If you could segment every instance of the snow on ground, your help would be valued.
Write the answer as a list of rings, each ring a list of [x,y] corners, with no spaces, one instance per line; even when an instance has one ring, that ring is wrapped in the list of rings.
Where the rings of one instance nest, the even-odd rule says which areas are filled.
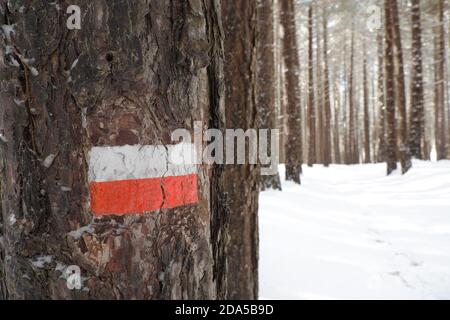
[[[413,170],[403,177],[398,173],[386,178],[384,164],[371,165],[341,166],[305,168],[301,187],[289,182],[283,182],[283,192],[275,191],[263,192],[260,197],[260,299],[450,299],[450,161],[436,162],[415,161]],[[280,173],[284,177],[284,170],[281,166]]]

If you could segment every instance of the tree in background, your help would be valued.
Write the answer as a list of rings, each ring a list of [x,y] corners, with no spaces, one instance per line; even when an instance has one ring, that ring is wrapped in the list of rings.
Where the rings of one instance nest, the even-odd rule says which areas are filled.
[[[369,102],[368,76],[367,73],[367,55],[366,46],[364,42],[363,55],[364,55],[363,60],[363,93],[364,125],[364,163],[371,163],[371,146],[370,125]]]
[[[285,66],[285,86],[287,102],[288,130],[288,135],[285,147],[286,149],[285,155],[286,159],[286,179],[294,182],[300,184],[300,175],[302,171],[302,140],[300,100],[299,71],[299,63],[298,50],[296,37],[295,4],[294,0],[284,0],[280,2],[281,6],[280,11],[280,21],[283,27],[284,32],[283,47],[283,55]]]
[[[412,70],[411,79],[410,119],[409,142],[409,147],[411,152],[411,156],[419,159],[423,159],[425,158],[422,147],[424,143],[424,131],[425,123],[424,100],[423,77],[422,46],[422,35],[421,12],[420,0],[411,0],[411,13],[412,35]]]
[[[354,56],[355,46],[354,32],[352,30],[351,39],[350,64],[350,68],[348,78],[349,78],[348,87],[348,101],[349,111],[348,115],[349,119],[347,142],[347,164],[355,164],[359,163],[359,157],[356,140],[356,118],[354,88],[354,68],[355,60]]]
[[[377,94],[378,110],[379,118],[378,151],[377,159],[379,163],[380,162],[386,161],[386,147],[387,149],[386,140],[386,116],[385,93],[385,88],[384,67],[385,69],[384,60],[384,54],[383,37],[382,30],[379,30],[377,37],[377,42],[378,66],[377,70],[378,74],[377,83]]]
[[[230,232],[229,236],[228,255],[227,299],[256,299],[258,295],[258,219],[259,171],[256,165],[227,165],[224,170],[223,191],[227,195],[226,202],[229,214]],[[222,5],[225,37],[224,41],[225,61],[225,100],[226,128],[241,128],[245,130],[252,128],[257,128],[258,120],[255,95],[256,89],[256,63],[255,54],[257,39],[257,5],[255,0],[237,0],[233,1],[224,1]]]
[[[447,138],[447,129],[445,109],[446,108],[445,97],[445,78],[444,74],[445,66],[445,40],[444,17],[444,0],[438,0],[436,8],[437,16],[437,25],[433,28],[435,41],[434,39],[435,44],[434,48],[435,52],[434,71],[434,100],[435,110],[434,114],[435,120],[435,125],[434,129],[435,133],[435,146],[438,160],[442,160],[447,158],[447,147],[448,143]]]
[[[257,15],[258,38],[257,39],[257,88],[257,109],[259,117],[259,122],[258,126],[263,129],[268,129],[272,130],[277,128],[277,111],[275,107],[275,52],[274,48],[275,44],[274,19],[274,0],[258,0]],[[265,175],[261,176],[261,186],[262,190],[269,189],[276,189],[281,190],[281,183],[278,171],[275,175]]]
[[[331,123],[331,111],[330,92],[330,88],[328,52],[328,22],[326,9],[324,6],[323,13],[323,51],[324,73],[324,86],[323,91],[324,99],[323,106],[324,110],[323,145],[323,161],[325,166],[329,166],[332,160],[331,132],[332,128]]]
[[[314,97],[314,78],[313,71],[314,73],[313,54],[313,8],[311,4],[308,10],[308,101],[307,105],[308,119],[308,139],[309,143],[308,156],[308,166],[311,166],[317,162],[316,155],[316,117]]]
[[[398,150],[402,171],[404,175],[412,166],[409,148],[409,141],[407,136],[408,132],[407,122],[408,122],[406,107],[405,79],[404,68],[403,49],[401,41],[400,20],[398,10],[397,0],[391,0],[391,26],[393,29],[392,33],[394,38],[395,66],[395,73],[396,79],[395,83],[396,87],[396,107],[398,112],[399,120],[398,126],[399,134],[398,133],[399,142]]]
[[[395,73],[394,44],[393,25],[391,0],[384,0],[385,18],[385,66],[386,100],[386,136],[387,152],[386,156],[387,166],[387,174],[390,174],[397,169],[397,142],[396,119],[396,100]]]

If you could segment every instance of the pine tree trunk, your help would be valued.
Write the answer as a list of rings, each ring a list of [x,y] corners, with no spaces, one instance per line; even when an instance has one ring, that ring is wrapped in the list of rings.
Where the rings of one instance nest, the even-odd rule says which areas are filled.
[[[363,92],[364,108],[364,145],[365,155],[364,153],[365,158],[364,163],[371,163],[371,146],[370,125],[369,102],[368,84],[367,73],[367,61],[365,44],[364,43],[363,55],[364,53],[363,66],[363,88],[364,94]]]
[[[348,164],[354,164],[359,163],[358,153],[356,139],[356,127],[355,120],[356,122],[355,108],[354,101],[355,103],[354,90],[354,35],[352,31],[351,42],[350,64],[349,79],[348,97],[349,101],[349,119],[348,142],[348,146],[349,158]]]
[[[228,290],[227,299],[256,299],[258,295],[258,216],[259,173],[256,165],[245,165],[230,165],[225,167],[224,192],[227,196],[227,205],[230,222],[230,234],[228,251]],[[226,93],[225,97],[226,127],[230,129],[244,129],[257,128],[256,91],[255,79],[256,69],[256,32],[257,6],[255,0],[236,0],[222,2],[225,37],[224,45],[225,53],[225,65]]]
[[[349,128],[348,124],[349,114],[349,101],[348,103],[349,97],[349,91],[348,86],[349,80],[348,53],[347,37],[345,37],[344,45],[344,49],[342,55],[343,66],[342,77],[341,81],[345,82],[345,88],[342,107],[343,106],[342,116],[343,132],[342,136],[343,144],[343,163],[347,165],[351,163],[350,157],[349,134]]]
[[[280,18],[280,9],[279,0],[274,0],[274,31],[275,41],[274,39],[275,47],[275,81],[276,93],[275,97],[276,113],[276,126],[279,130],[280,134],[280,146],[279,150],[280,154],[280,163],[285,163],[285,140],[286,135],[285,118],[286,114],[285,112],[284,95],[283,68],[283,56],[281,31]]]
[[[258,16],[257,21],[258,25],[257,54],[257,107],[259,118],[259,127],[263,129],[268,129],[272,130],[277,128],[276,124],[275,93],[275,55],[274,45],[275,41],[274,32],[274,0],[258,0],[258,5],[257,12]],[[272,175],[261,175],[261,186],[262,190],[269,189],[276,189],[281,190],[281,185],[279,173]]]
[[[337,80],[334,80],[335,85],[334,86],[334,99],[335,103],[334,108],[334,120],[333,141],[334,159],[334,163],[339,164],[343,161],[341,160],[340,133],[340,120],[341,100],[339,83],[339,81],[337,85],[336,83]]]
[[[444,79],[445,57],[445,46],[444,15],[444,0],[439,0],[437,8],[438,24],[434,29],[435,39],[435,61],[434,68],[435,82],[434,86],[435,94],[434,92],[435,114],[435,141],[437,156],[437,160],[442,160],[447,158],[447,152],[446,147],[447,143],[446,130],[445,107],[445,84]]]
[[[400,20],[398,10],[397,0],[391,0],[391,14],[395,53],[395,65],[396,87],[396,101],[399,119],[399,146],[398,150],[400,158],[402,173],[405,174],[412,167],[408,141],[407,114],[406,110],[405,81],[403,51],[401,41]]]
[[[327,13],[324,8],[323,21],[323,39],[324,43],[323,48],[324,72],[324,136],[323,142],[324,156],[324,165],[328,167],[331,162],[331,155],[332,151],[331,144],[331,114],[330,91],[329,66],[328,63],[328,26]]]
[[[390,175],[393,171],[397,169],[397,145],[396,122],[396,105],[395,101],[396,93],[395,83],[394,46],[393,27],[391,3],[392,0],[384,0],[385,14],[385,59],[386,101],[386,139],[387,151],[386,155],[387,167],[387,174]]]
[[[0,273],[0,299],[86,299],[193,299],[222,297],[224,288],[216,285],[226,276],[221,243],[210,234],[226,233],[223,222],[214,210],[215,193],[209,186],[217,186],[217,172],[206,167],[198,167],[198,204],[137,215],[94,217],[90,209],[87,154],[93,146],[171,144],[170,133],[177,128],[191,129],[194,119],[208,126],[211,119],[222,119],[220,83],[222,68],[220,21],[221,13],[218,1],[90,1],[84,0],[76,1],[82,11],[82,30],[72,32],[66,28],[65,8],[60,10],[43,0],[31,1],[20,10],[18,4],[1,0],[0,24],[15,25],[12,37],[0,38],[0,102],[1,108],[0,127],[6,136],[1,145],[1,179],[2,223],[0,249],[3,269]],[[79,265],[83,279],[83,290],[68,291],[63,272],[68,265]],[[256,279],[248,277],[245,282],[255,287]],[[252,190],[251,179],[249,183],[244,187]],[[18,67],[10,66],[13,60]]]
[[[308,113],[308,127],[309,131],[308,140],[308,166],[312,166],[317,163],[316,154],[316,117],[314,97],[314,78],[313,71],[314,73],[313,54],[313,9],[311,4],[308,10],[308,103],[307,107]]]
[[[425,120],[424,103],[423,74],[422,51],[422,36],[421,17],[420,0],[411,0],[411,12],[412,34],[412,59],[411,92],[410,125],[409,135],[410,141],[409,145],[411,156],[420,159],[425,159],[423,152],[422,147],[424,137]]]
[[[316,110],[316,139],[315,143],[316,147],[316,160],[318,164],[324,164],[324,107],[324,91],[323,84],[324,86],[323,67],[322,58],[323,54],[322,47],[322,40],[320,37],[321,33],[320,28],[320,24],[318,21],[319,17],[318,16],[315,28],[316,39],[315,62],[315,66],[316,82],[315,95],[317,98],[315,102]],[[319,8],[316,3],[316,12],[319,12]]]
[[[302,142],[300,98],[299,71],[299,61],[296,34],[295,11],[295,4],[293,0],[282,0],[281,7],[280,21],[284,29],[283,50],[284,63],[286,68],[285,75],[285,86],[287,98],[288,130],[288,135],[286,145],[286,180],[292,181],[296,183],[300,184],[300,175],[302,171]]]
[[[385,93],[384,63],[383,40],[383,36],[381,30],[377,37],[378,47],[378,77],[377,84],[378,98],[379,122],[378,145],[378,162],[382,162],[386,161],[387,157],[386,130],[386,116]]]

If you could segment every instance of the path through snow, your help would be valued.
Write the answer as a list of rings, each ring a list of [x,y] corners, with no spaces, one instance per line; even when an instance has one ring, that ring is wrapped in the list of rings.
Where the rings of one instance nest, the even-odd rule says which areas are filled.
[[[273,191],[262,192],[260,199],[260,299],[450,299],[450,161],[436,162],[415,161],[413,170],[404,176],[398,174],[386,178],[384,164],[371,165],[341,166],[305,168],[301,188],[289,182],[283,182],[283,192]],[[282,166],[280,174],[285,175]]]

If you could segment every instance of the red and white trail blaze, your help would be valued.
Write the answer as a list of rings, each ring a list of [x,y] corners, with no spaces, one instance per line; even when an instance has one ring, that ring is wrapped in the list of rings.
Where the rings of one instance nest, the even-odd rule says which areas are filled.
[[[173,208],[190,204],[198,203],[197,184],[197,168],[193,160],[193,144],[179,144],[177,145],[148,145],[93,147],[89,154],[89,174],[91,205],[91,210],[95,216],[141,214],[165,208]]]

